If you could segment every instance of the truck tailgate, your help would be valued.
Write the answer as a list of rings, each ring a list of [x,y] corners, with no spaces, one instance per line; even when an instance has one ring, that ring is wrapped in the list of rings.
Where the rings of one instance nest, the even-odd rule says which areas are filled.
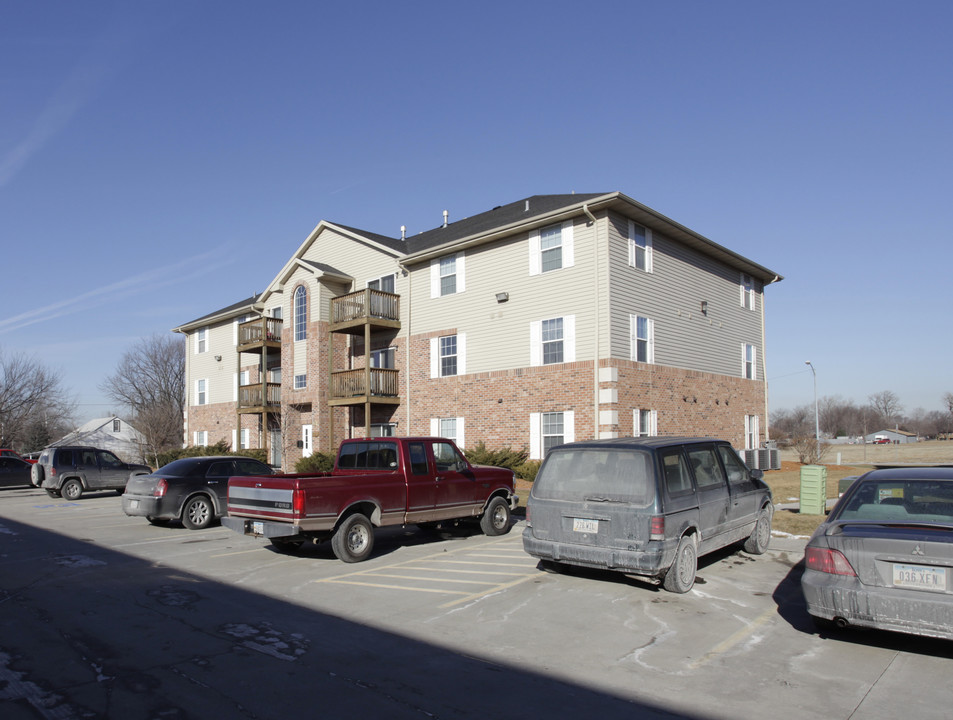
[[[232,516],[267,519],[289,522],[293,522],[293,498],[297,480],[296,476],[231,477],[228,488],[228,514]]]

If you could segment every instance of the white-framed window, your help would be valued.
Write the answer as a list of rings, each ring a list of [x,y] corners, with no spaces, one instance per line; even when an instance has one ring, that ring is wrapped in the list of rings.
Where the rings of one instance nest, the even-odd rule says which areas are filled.
[[[653,242],[651,230],[629,219],[628,227],[629,251],[629,265],[649,273],[653,273]]]
[[[302,457],[310,457],[313,452],[313,428],[312,424],[302,425]]]
[[[245,314],[233,320],[233,344],[237,346],[239,339],[239,325],[252,319],[256,316],[253,315]]]
[[[742,357],[743,361],[742,370],[742,378],[753,380],[757,379],[756,358],[756,347],[752,344],[745,343],[742,347]]]
[[[574,242],[573,221],[567,221],[562,223],[530,231],[529,236],[529,275],[538,275],[555,270],[574,266]]]
[[[294,327],[294,341],[300,341],[305,340],[307,336],[307,290],[303,285],[297,287],[294,292],[293,301]]]
[[[396,435],[396,430],[397,426],[396,423],[376,423],[371,425],[371,437],[392,437]]]
[[[121,421],[117,418],[113,420],[113,433],[117,433],[121,432]]]
[[[453,335],[431,338],[430,344],[431,378],[465,375],[466,371],[466,333],[458,333]]]
[[[756,295],[753,277],[744,273],[740,273],[740,295],[741,307],[748,310],[755,311],[755,303]]]
[[[654,349],[655,340],[654,335],[654,320],[644,316],[630,315],[631,333],[631,360],[650,364],[655,362]]]
[[[395,274],[389,274],[382,277],[367,281],[367,287],[371,289],[378,290],[385,292],[394,293],[395,291]]]
[[[233,450],[248,449],[250,446],[250,428],[244,428],[239,432],[233,428],[232,433],[232,446]]]
[[[453,417],[451,418],[431,418],[430,425],[432,436],[446,438],[452,440],[460,448],[464,448],[465,438],[465,423],[463,417]]]
[[[283,311],[282,306],[279,305],[272,308],[270,312],[271,317],[277,319],[283,319]]]
[[[657,410],[633,409],[633,436],[638,437],[654,436],[658,435],[657,420]]]
[[[195,332],[195,353],[199,354],[207,352],[208,348],[208,328],[201,328]]]
[[[563,363],[575,362],[575,315],[569,315],[561,317],[530,322],[530,365],[535,366]]]
[[[454,254],[432,260],[430,264],[431,272],[431,294],[432,298],[465,292],[465,255],[462,251]]]
[[[204,447],[208,445],[208,435],[207,431],[193,431],[193,445],[196,446]]]
[[[552,412],[532,413],[530,417],[530,459],[542,460],[550,448],[574,441],[574,411],[565,411],[563,412]]]
[[[208,379],[197,379],[195,382],[195,405],[204,405],[208,404]]]
[[[307,389],[307,374],[299,374],[294,376],[294,380],[293,387],[296,390]]]
[[[745,449],[759,449],[759,416],[755,415],[745,415]]]

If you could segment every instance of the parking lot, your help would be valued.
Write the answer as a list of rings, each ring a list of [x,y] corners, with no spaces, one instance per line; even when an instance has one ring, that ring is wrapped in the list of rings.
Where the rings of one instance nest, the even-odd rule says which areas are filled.
[[[625,575],[591,572],[546,574],[521,550],[521,522],[507,535],[491,539],[477,532],[427,533],[414,528],[380,530],[372,559],[355,565],[338,562],[327,546],[309,546],[293,554],[280,554],[263,542],[238,536],[219,525],[193,532],[124,516],[116,493],[92,494],[76,502],[51,499],[37,489],[0,490],[0,713],[5,718],[228,718],[377,716],[390,718],[657,717],[712,718],[948,718],[953,644],[871,631],[818,636],[804,609],[798,582],[804,540],[775,538],[768,553],[758,558],[730,550],[702,560],[694,590],[677,596]]]

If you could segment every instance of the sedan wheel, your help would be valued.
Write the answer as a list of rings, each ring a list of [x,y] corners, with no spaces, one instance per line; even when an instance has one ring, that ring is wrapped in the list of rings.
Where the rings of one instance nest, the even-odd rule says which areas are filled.
[[[214,513],[213,507],[210,499],[207,496],[201,495],[190,499],[183,508],[182,517],[182,522],[185,527],[191,530],[203,529],[209,525],[213,519]]]

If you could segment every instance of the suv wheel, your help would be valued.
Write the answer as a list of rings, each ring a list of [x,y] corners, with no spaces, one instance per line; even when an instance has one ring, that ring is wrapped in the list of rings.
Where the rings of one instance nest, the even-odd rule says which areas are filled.
[[[63,483],[60,492],[65,499],[69,501],[74,501],[80,498],[83,492],[83,487],[81,481],[75,478],[72,478]]]

